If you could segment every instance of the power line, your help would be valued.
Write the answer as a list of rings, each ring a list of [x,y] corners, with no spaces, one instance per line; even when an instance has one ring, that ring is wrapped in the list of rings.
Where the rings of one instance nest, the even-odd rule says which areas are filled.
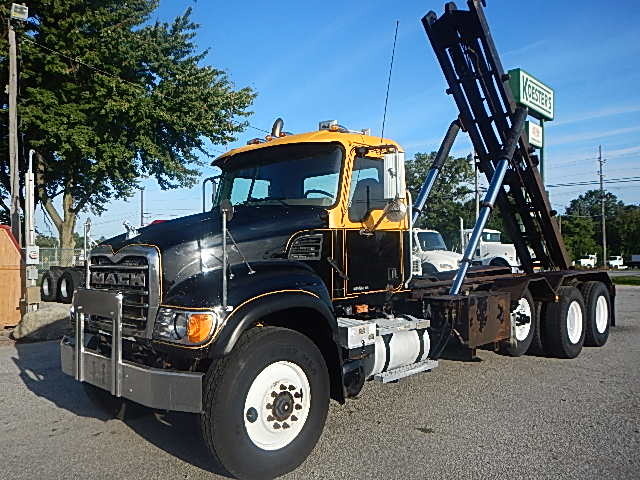
[[[591,185],[598,184],[600,183],[599,179],[594,181],[572,182],[570,183],[562,183],[550,185],[546,185],[547,189],[548,188],[569,187]],[[623,177],[612,179],[602,181],[606,184],[621,183],[627,183],[640,182],[640,176],[635,176],[633,177]]]

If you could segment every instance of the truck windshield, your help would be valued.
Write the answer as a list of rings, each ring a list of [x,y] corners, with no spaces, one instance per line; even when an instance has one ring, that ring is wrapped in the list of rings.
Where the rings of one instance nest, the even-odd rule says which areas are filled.
[[[419,232],[417,235],[420,246],[423,251],[436,250],[447,250],[447,248],[440,233],[436,232]]]
[[[223,199],[229,199],[233,205],[256,205],[260,204],[330,206],[336,202],[343,155],[343,149],[336,143],[305,143],[270,147],[237,154],[230,158],[224,166],[216,201],[216,205]]]
[[[501,241],[501,235],[500,233],[490,232],[483,232],[482,235],[482,240],[483,242],[496,243],[500,243]]]

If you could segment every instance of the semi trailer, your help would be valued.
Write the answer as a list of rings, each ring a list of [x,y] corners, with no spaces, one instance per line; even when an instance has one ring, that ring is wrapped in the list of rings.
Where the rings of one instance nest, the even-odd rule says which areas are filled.
[[[404,152],[399,143],[343,127],[336,122],[322,122],[317,132],[286,134],[279,119],[269,136],[223,154],[213,163],[221,169],[211,210],[119,235],[92,249],[88,265],[89,285],[74,292],[71,317],[75,334],[61,340],[61,369],[84,385],[90,397],[102,405],[121,410],[131,401],[153,408],[198,413],[203,440],[212,456],[237,478],[272,478],[295,469],[311,453],[324,427],[330,399],[343,403],[360,394],[366,381],[389,383],[433,369],[451,344],[472,358],[479,347],[493,348],[516,358],[532,348],[558,358],[575,358],[585,345],[603,346],[615,321],[615,288],[605,272],[570,270],[569,260],[524,130],[527,108],[516,105],[479,1],[471,0],[463,11],[448,2],[442,17],[430,12],[421,20],[460,114],[450,125],[418,197],[413,202],[404,180]],[[490,186],[459,266],[447,275],[416,274],[412,269],[413,242],[412,227],[429,203],[429,195],[459,130],[468,133]],[[522,274],[500,266],[469,267],[488,216],[496,202],[519,257]]]

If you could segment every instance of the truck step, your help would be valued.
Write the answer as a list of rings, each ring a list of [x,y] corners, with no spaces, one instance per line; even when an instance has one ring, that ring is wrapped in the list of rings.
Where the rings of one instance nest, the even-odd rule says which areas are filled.
[[[405,377],[422,372],[430,370],[438,366],[438,361],[429,359],[416,363],[401,367],[374,375],[374,380],[384,383],[388,383],[393,382]]]

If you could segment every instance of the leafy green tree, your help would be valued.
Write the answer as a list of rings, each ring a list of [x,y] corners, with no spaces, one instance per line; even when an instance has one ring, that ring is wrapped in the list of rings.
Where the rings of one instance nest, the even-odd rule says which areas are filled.
[[[39,234],[36,235],[35,244],[42,248],[58,248],[58,241],[56,237]]]
[[[31,0],[29,4],[30,21],[15,24],[19,44],[20,90],[18,110],[21,151],[36,150],[37,200],[43,204],[59,233],[62,248],[73,248],[76,219],[79,212],[89,210],[99,215],[111,199],[129,197],[144,176],[154,177],[163,189],[191,186],[197,178],[202,157],[212,156],[210,145],[231,143],[247,123],[235,120],[246,115],[255,95],[250,88],[236,89],[224,72],[202,63],[208,51],[199,51],[194,41],[197,27],[190,19],[190,9],[170,23],[149,22],[159,0],[98,1],[72,0]],[[6,198],[9,183],[6,135],[0,144],[0,194]],[[8,76],[6,30],[0,40],[0,83],[4,85]],[[0,120],[2,135],[7,131],[7,97],[0,100]],[[10,1],[0,5],[0,20],[5,29]],[[61,198],[61,212],[53,205],[57,196]],[[23,157],[20,171],[26,171]]]
[[[595,232],[594,222],[591,217],[577,216],[563,216],[562,223],[562,233],[566,248],[567,248],[571,257],[577,260],[580,257],[591,254],[598,254],[599,260],[601,257],[600,249],[594,238]]]
[[[570,202],[566,209],[566,214],[571,215],[587,215],[596,218],[601,216],[601,194],[599,190],[589,190]],[[616,195],[609,192],[604,192],[605,206],[605,215],[609,217],[617,214],[619,210],[623,208],[624,204],[622,201],[619,201]]]
[[[424,211],[416,225],[421,228],[430,228],[440,231],[450,249],[459,244],[459,217],[467,215],[468,208],[464,203],[472,191],[470,187],[473,177],[473,169],[468,159],[448,157],[428,200]],[[429,153],[416,153],[413,159],[406,163],[406,181],[414,202],[417,197],[428,171],[437,152]]]
[[[612,255],[621,255],[626,256],[640,253],[640,206],[636,205],[627,205],[620,209],[616,216],[608,218],[607,232],[608,236],[609,250]]]

